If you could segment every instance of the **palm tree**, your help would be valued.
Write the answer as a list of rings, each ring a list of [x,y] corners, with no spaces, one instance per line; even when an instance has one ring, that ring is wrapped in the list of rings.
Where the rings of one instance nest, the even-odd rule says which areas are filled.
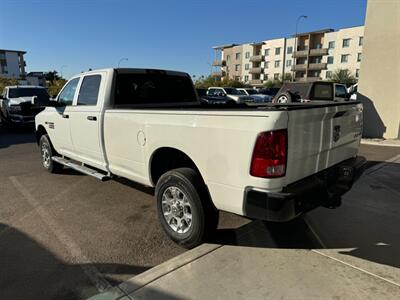
[[[336,83],[346,84],[344,85],[349,86],[350,86],[356,83],[357,81],[357,80],[348,69],[337,69],[332,75],[331,80]]]

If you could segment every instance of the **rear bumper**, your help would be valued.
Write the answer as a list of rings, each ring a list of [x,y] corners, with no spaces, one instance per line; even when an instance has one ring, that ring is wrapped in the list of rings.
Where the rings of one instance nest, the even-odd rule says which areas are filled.
[[[288,221],[300,215],[317,207],[340,201],[341,196],[351,189],[352,185],[361,175],[364,170],[366,161],[364,157],[358,157],[349,159],[329,168],[311,176],[289,185],[283,188],[282,192],[276,193],[272,193],[248,188],[245,192],[244,212],[246,216],[252,218],[279,222]]]

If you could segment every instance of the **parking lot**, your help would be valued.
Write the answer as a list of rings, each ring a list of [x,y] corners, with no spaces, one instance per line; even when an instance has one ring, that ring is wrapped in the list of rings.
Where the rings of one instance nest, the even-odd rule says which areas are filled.
[[[42,168],[38,150],[32,132],[26,131],[7,133],[0,125],[0,299],[85,299],[186,251],[177,246],[166,237],[159,226],[151,189],[122,180],[103,182],[67,169],[61,174],[51,175]],[[356,200],[335,212],[321,208],[310,214],[307,222],[298,221],[281,226],[271,225],[268,229],[275,240],[277,248],[313,248],[323,240],[328,240],[327,248],[356,248],[350,255],[363,258],[369,256],[370,261],[398,268],[400,263],[395,257],[399,250],[394,234],[388,223],[398,211],[383,203],[378,208],[369,203],[362,209],[357,208],[362,199]],[[222,212],[218,233],[213,242],[234,245],[238,243],[237,234],[249,225],[248,219]],[[362,145],[360,153],[368,158],[370,167],[398,155],[400,148]],[[369,232],[376,239],[381,236],[384,242],[393,246],[382,248],[365,239],[364,232]],[[387,177],[386,182],[371,183],[371,188],[377,190],[388,187],[396,191],[397,185]],[[345,226],[329,226],[337,223],[338,213],[346,220]],[[363,238],[353,239],[354,235],[362,234]],[[379,226],[374,221],[374,217],[379,221]],[[354,193],[356,198],[363,195]],[[398,222],[392,225],[398,227]]]

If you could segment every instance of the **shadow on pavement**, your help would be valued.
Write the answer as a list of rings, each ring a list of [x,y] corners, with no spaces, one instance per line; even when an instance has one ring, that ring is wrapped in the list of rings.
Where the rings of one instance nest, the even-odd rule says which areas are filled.
[[[112,286],[121,283],[117,281],[112,282],[108,281],[107,276],[101,274],[137,274],[149,269],[144,267],[116,264],[91,264],[89,265],[71,264],[64,262],[38,242],[32,239],[24,233],[15,228],[10,227],[4,224],[0,223],[0,299],[66,299],[70,300],[79,299],[86,299],[99,293],[99,292],[89,280],[82,269],[88,266],[94,267],[102,273],[94,275],[104,280],[107,280]]]
[[[337,253],[355,257],[368,261],[393,267],[400,268],[400,220],[399,216],[400,210],[400,184],[396,191],[394,186],[390,187],[388,179],[389,175],[382,172],[378,169],[373,171],[374,177],[369,176],[354,186],[354,190],[345,195],[342,206],[336,209],[319,208],[308,214],[287,223],[274,223],[255,220],[237,229],[219,229],[211,242],[218,244],[246,247],[304,249],[336,249]],[[400,182],[400,164],[392,163],[386,163],[385,168],[399,177],[389,179]],[[367,168],[371,168],[381,162],[371,161]]]
[[[12,145],[19,144],[33,143],[36,142],[35,136],[34,133],[34,127],[32,126],[27,126],[10,129],[5,128],[5,127],[1,122],[0,124],[0,149],[8,147]]]

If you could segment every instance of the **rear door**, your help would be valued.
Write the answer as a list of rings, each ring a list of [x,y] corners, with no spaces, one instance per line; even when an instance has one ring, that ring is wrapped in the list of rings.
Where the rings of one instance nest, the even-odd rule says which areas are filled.
[[[363,123],[362,116],[362,105],[355,103],[341,103],[337,105],[328,105],[315,108],[304,105],[305,109],[292,110],[288,111],[288,143],[287,184],[313,174],[357,155],[361,136]]]
[[[105,169],[105,162],[101,142],[102,131],[101,124],[102,99],[104,99],[104,88],[102,82],[105,82],[105,72],[100,72],[83,76],[79,87],[79,91],[75,101],[74,105],[71,109],[70,115],[71,133],[72,141],[74,146],[75,158],[82,162],[89,164],[100,169]]]

